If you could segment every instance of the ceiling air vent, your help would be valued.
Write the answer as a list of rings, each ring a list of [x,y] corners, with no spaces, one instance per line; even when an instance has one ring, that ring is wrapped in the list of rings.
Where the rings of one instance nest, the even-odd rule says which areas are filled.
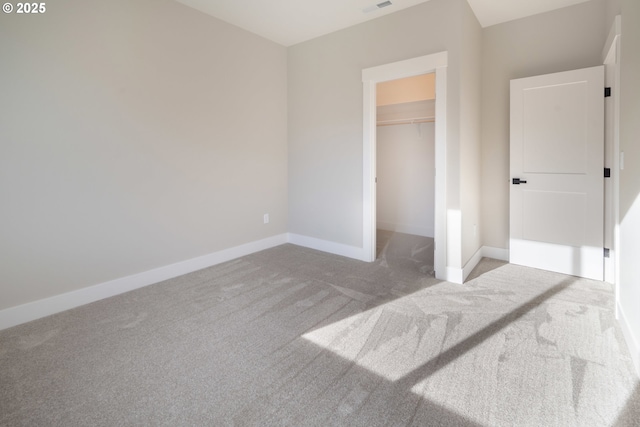
[[[364,9],[363,10],[364,13],[368,13],[385,7],[393,5],[391,1],[385,1],[368,7]]]

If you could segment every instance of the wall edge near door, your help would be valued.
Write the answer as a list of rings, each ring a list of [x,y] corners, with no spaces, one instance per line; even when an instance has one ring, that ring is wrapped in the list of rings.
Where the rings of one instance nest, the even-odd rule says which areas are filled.
[[[455,268],[451,267],[447,267],[446,272],[446,281],[452,283],[458,284],[462,284],[464,282],[465,276],[465,270],[463,269]]]
[[[198,257],[128,276],[112,280],[84,288],[6,309],[0,310],[0,330],[5,329],[107,298],[170,279],[257,252],[287,243],[287,235],[284,233],[260,240],[251,242]]]
[[[483,247],[480,247],[474,254],[465,265],[462,270],[463,272],[463,283],[473,270],[476,267],[483,257]]]
[[[618,321],[620,325],[627,345],[630,353],[633,364],[635,368],[636,375],[640,378],[640,345],[635,339],[633,335],[629,324],[624,313],[622,306],[618,302],[617,307],[617,313],[619,316]]]

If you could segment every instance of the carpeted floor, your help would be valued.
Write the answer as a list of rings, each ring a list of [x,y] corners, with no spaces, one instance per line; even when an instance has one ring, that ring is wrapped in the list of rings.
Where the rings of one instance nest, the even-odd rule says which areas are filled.
[[[369,264],[290,245],[282,246],[0,332],[0,426],[62,426],[176,425],[220,426],[407,426],[638,426],[640,422],[640,391],[628,353],[613,313],[613,293],[610,285],[484,259],[464,286],[437,281],[429,274],[433,268],[427,257],[429,242],[393,235],[386,239],[377,262]]]

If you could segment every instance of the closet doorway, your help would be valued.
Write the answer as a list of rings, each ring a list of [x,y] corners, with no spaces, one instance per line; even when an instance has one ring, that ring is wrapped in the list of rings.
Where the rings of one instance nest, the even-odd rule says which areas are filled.
[[[435,278],[443,280],[451,280],[457,283],[462,281],[447,268],[447,254],[450,248],[455,255],[460,249],[456,243],[449,248],[448,235],[455,236],[459,235],[459,223],[455,222],[448,224],[447,215],[447,86],[448,55],[446,51],[368,68],[362,70],[363,94],[363,191],[362,195],[363,207],[363,236],[362,261],[375,262],[377,253],[376,236],[377,232],[376,173],[376,140],[377,120],[376,91],[378,83],[435,72],[435,90],[436,94],[435,107],[435,164],[437,165],[435,179],[434,258]]]
[[[377,83],[376,92],[376,169],[377,173],[376,198],[376,260],[390,266],[398,266],[421,274],[434,275],[435,171],[435,72]]]

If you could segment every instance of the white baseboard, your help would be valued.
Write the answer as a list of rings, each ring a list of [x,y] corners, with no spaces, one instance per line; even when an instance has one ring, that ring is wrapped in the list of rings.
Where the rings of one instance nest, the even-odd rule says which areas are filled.
[[[389,223],[391,222],[378,221],[376,225],[378,229],[395,232],[420,236],[429,237],[434,238],[434,229],[432,228],[415,225],[405,224]]]
[[[465,281],[472,271],[478,264],[482,259],[484,255],[483,252],[484,247],[480,247],[476,252],[468,261],[463,268],[463,281]]]
[[[282,234],[241,245],[206,255],[117,279],[48,298],[9,308],[0,311],[0,330],[21,324],[106,298],[120,294],[228,261],[256,252],[278,246],[287,242],[287,234]]]
[[[292,244],[317,250],[358,260],[365,260],[364,251],[362,247],[357,247],[334,242],[292,233],[288,233],[288,242]]]
[[[624,313],[623,309],[618,303],[616,307],[616,312],[619,317],[618,321],[620,325],[629,350],[637,375],[640,379],[640,344],[636,340],[633,334]]]
[[[499,260],[509,262],[509,249],[490,247],[484,246],[481,248],[482,252],[482,257],[490,258]]]
[[[448,268],[448,281],[456,283],[464,283],[472,271],[484,257],[496,259],[509,262],[509,250],[506,249],[482,246],[469,260],[462,269]]]
[[[351,258],[366,261],[363,248],[351,246],[297,234],[288,233],[288,243]],[[449,282],[461,284],[465,281],[471,272],[477,265],[483,257],[496,259],[509,262],[509,250],[507,249],[483,246],[476,252],[463,268],[446,267],[446,276],[442,279]],[[378,222],[378,228],[386,229],[379,224],[387,224]],[[394,231],[403,232],[398,230]]]
[[[195,271],[289,242],[293,244],[358,260],[365,260],[363,248],[338,243],[292,233],[286,233],[213,253],[133,275],[113,280],[85,288],[10,308],[0,310],[0,330],[4,329],[116,295],[166,280]],[[508,261],[508,250],[499,248],[481,247],[462,269],[447,267],[446,280],[455,283],[463,283],[473,269],[483,257],[488,257]]]

